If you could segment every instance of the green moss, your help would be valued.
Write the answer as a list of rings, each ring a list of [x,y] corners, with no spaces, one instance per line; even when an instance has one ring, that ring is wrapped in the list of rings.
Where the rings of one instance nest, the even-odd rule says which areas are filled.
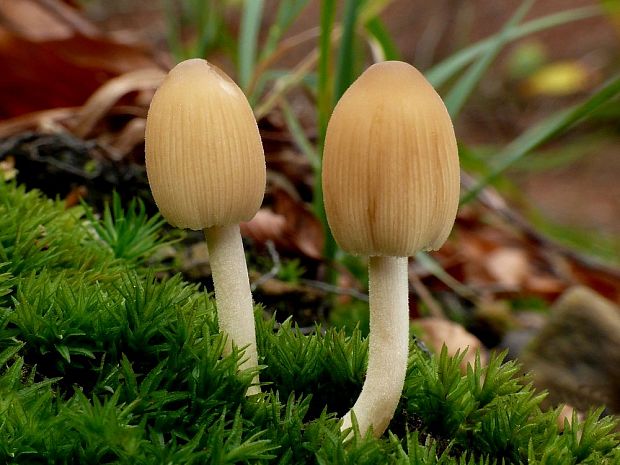
[[[619,440],[611,420],[594,411],[581,425],[576,420],[561,433],[557,429],[557,412],[542,412],[539,407],[541,397],[518,374],[518,366],[495,357],[486,369],[477,365],[461,376],[458,358],[432,357],[412,345],[404,393],[390,431],[379,440],[357,435],[345,444],[337,420],[353,404],[363,381],[368,344],[358,330],[349,335],[331,328],[305,337],[288,322],[276,329],[275,319],[265,320],[257,308],[257,328],[264,394],[247,399],[244,395],[254,373],[236,371],[242,352],[223,357],[224,338],[218,333],[213,302],[203,290],[176,277],[159,281],[146,265],[158,246],[169,240],[159,232],[160,219],[149,219],[135,202],[124,212],[118,199],[99,221],[86,206],[68,210],[60,203],[13,185],[0,183],[0,463],[93,464],[226,464],[231,463],[326,464],[588,464],[619,464]]]

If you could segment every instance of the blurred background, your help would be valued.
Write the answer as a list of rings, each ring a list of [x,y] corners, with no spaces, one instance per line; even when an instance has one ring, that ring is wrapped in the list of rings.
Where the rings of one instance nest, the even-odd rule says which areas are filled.
[[[156,213],[144,171],[144,125],[150,99],[168,70],[180,60],[202,56],[222,68],[245,90],[258,120],[267,158],[268,182],[264,205],[255,218],[242,226],[256,301],[282,321],[290,317],[305,331],[315,331],[315,322],[368,331],[366,262],[339,252],[326,226],[319,183],[322,141],[331,109],[351,82],[372,62],[398,58],[420,68],[443,97],[455,123],[462,167],[462,202],[455,230],[443,250],[410,261],[412,331],[434,351],[445,342],[451,351],[479,348],[483,362],[489,350],[507,350],[508,358],[520,358],[538,386],[550,390],[549,404],[567,403],[578,412],[603,404],[611,414],[620,412],[620,102],[620,0],[419,0],[162,0],[0,0],[0,172],[3,177],[63,199],[69,208],[82,200],[100,207],[117,191],[125,202],[139,196],[152,214]],[[206,247],[199,233],[186,233],[180,241],[159,251],[156,260],[164,276],[178,272],[212,290]]]

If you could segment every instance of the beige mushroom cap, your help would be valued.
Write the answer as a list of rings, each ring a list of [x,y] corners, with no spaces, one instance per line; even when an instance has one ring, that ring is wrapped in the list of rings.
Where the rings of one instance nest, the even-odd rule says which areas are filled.
[[[410,65],[402,62],[391,61],[372,65],[346,91],[336,106],[328,125],[324,151],[322,180],[327,218],[335,239],[344,250],[354,254],[374,256],[411,256],[422,250],[435,250],[442,246],[453,227],[459,202],[460,176],[457,146],[453,127],[448,113],[440,97],[420,72]]]
[[[147,173],[152,193],[161,213],[168,222],[177,227],[198,230],[213,226],[224,226],[249,220],[260,207],[264,193],[266,178],[265,158],[257,124],[248,101],[242,91],[225,73],[201,59],[190,59],[173,68],[155,94],[148,113],[145,136]]]

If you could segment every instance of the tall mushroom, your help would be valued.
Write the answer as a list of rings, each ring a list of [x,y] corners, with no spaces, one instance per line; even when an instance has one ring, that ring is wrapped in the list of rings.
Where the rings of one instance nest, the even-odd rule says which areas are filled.
[[[226,350],[229,354],[233,344],[245,348],[245,358],[239,367],[243,369],[257,366],[257,354],[252,300],[246,262],[238,223],[251,219],[262,204],[266,179],[265,159],[257,124],[247,99],[239,87],[223,71],[201,59],[191,59],[181,63],[171,70],[155,94],[148,113],[146,128],[146,164],[150,187],[161,214],[173,226],[195,230],[203,229],[205,233],[214,283],[220,330],[228,335]],[[257,378],[247,394],[260,392]]]
[[[352,408],[362,435],[372,426],[375,437],[381,436],[392,418],[402,392],[408,359],[409,326],[407,258],[422,250],[436,250],[445,242],[454,223],[459,200],[459,163],[454,130],[448,113],[440,97],[422,75],[412,66],[401,62],[391,61],[373,65],[360,76],[344,94],[336,106],[328,124],[324,152],[322,180],[327,218],[336,241],[344,250],[353,254],[369,256],[370,331],[367,374],[360,396]],[[343,430],[352,425],[350,410],[344,418]]]

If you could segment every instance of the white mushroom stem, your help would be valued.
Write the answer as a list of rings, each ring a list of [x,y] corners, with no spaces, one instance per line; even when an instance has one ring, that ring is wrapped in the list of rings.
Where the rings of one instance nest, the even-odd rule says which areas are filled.
[[[352,426],[351,412],[354,412],[361,433],[363,436],[372,425],[374,437],[381,437],[393,416],[402,393],[408,360],[409,324],[407,257],[369,257],[369,288],[370,322],[368,362],[366,378],[360,395],[353,407],[345,416],[343,420],[342,431]]]
[[[245,349],[244,358],[240,364],[240,369],[255,368],[258,363],[253,306],[246,261],[240,232],[239,225],[209,227],[204,230],[207,244],[216,298],[219,328],[228,337],[225,349],[225,354],[230,354],[234,345]],[[254,385],[248,389],[247,395],[255,394],[260,392],[258,374],[253,381]]]

